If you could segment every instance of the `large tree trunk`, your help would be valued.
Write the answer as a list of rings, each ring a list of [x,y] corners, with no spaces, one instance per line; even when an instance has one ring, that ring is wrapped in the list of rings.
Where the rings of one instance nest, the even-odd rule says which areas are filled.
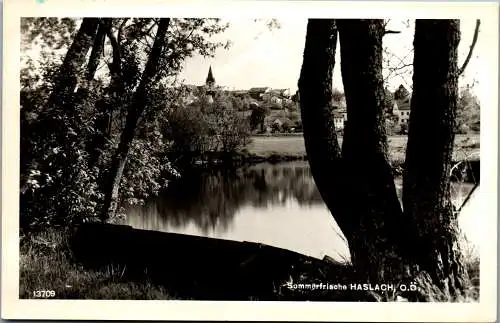
[[[436,60],[414,75],[427,87],[414,95],[433,93],[430,100],[425,96],[419,101],[422,106],[413,111],[408,155],[409,166],[404,189],[411,183],[412,188],[405,192],[405,213],[397,197],[392,168],[389,162],[384,113],[384,92],[382,74],[382,39],[385,32],[382,20],[322,20],[310,19],[308,24],[303,64],[299,84],[300,99],[306,149],[313,176],[323,198],[348,241],[353,266],[362,281],[373,283],[408,283],[415,279],[421,287],[416,293],[401,293],[412,299],[427,300],[442,293],[445,286],[436,282],[452,274],[456,277],[462,277],[463,269],[458,262],[449,261],[458,257],[456,239],[456,219],[451,216],[447,167],[451,157],[453,112],[456,93],[456,82],[452,60],[456,58],[455,29],[450,27],[451,34],[447,34],[445,26],[440,32],[427,28],[426,34],[433,34],[422,40],[416,37],[415,59],[421,62],[414,65],[416,69],[430,61]],[[347,103],[348,117],[341,151],[337,141],[330,107],[337,27],[340,38],[343,80]],[[417,51],[418,43],[426,42],[430,49],[425,55]],[[461,279],[455,279],[453,286],[460,288]],[[433,142],[430,158],[428,142]],[[421,122],[415,131],[412,124]],[[432,124],[429,132],[429,119]]]
[[[60,107],[67,106],[71,101],[74,95],[75,89],[77,85],[79,77],[84,67],[86,59],[86,56],[92,45],[99,23],[99,18],[84,18],[79,30],[76,35],[72,44],[69,49],[61,66],[57,77],[55,80],[55,85],[49,100],[50,103]]]
[[[405,171],[403,189],[403,200],[405,212],[410,218],[418,240],[420,270],[428,272],[433,282],[445,293],[456,294],[464,287],[468,280],[461,257],[458,242],[458,226],[457,215],[454,211],[450,196],[450,170],[452,158],[454,138],[454,127],[458,94],[457,85],[458,79],[457,50],[460,39],[460,29],[459,20],[417,20],[415,28],[413,89]]]
[[[114,217],[118,206],[119,188],[123,172],[127,159],[130,148],[130,145],[134,138],[137,124],[147,104],[147,95],[153,84],[158,68],[160,57],[167,42],[166,37],[167,30],[170,22],[170,18],[161,18],[159,24],[154,43],[144,70],[139,86],[129,107],[125,126],[121,134],[119,145],[112,161],[109,181],[106,183],[108,187],[105,193],[105,198],[103,211],[101,217],[103,221],[108,219]]]
[[[346,178],[345,186],[350,196],[348,212],[338,216],[345,217],[352,222],[343,230],[349,243],[353,265],[361,272],[365,272],[369,282],[379,282],[404,279],[409,265],[409,260],[405,248],[407,243],[403,213],[397,196],[392,168],[388,156],[388,147],[385,126],[385,95],[382,72],[382,39],[385,32],[383,20],[337,20],[339,30],[342,65],[341,69],[346,99],[348,119],[345,129],[342,149],[343,173]]]
[[[331,102],[332,88],[332,75],[335,62],[335,56],[337,37],[337,29],[334,19],[309,19],[307,30],[303,60],[298,86],[299,90],[304,139],[306,151],[314,180],[325,202],[334,215],[345,213],[343,200],[344,192],[342,187],[344,181],[342,172],[337,171],[341,166],[341,153],[334,127]],[[349,221],[343,221],[343,216],[337,220],[342,229],[348,227]],[[341,200],[336,203],[336,199]]]
[[[379,282],[395,276],[394,268],[398,269],[397,275],[401,277],[402,266],[409,263],[401,260],[401,230],[402,212],[396,193],[392,171],[387,159],[387,146],[384,123],[384,96],[381,71],[382,55],[381,41],[383,34],[382,21],[337,21],[340,32],[342,63],[342,71],[348,109],[348,122],[346,126],[342,154],[337,139],[334,126],[331,103],[332,87],[332,77],[337,37],[337,26],[334,20],[310,19],[308,25],[302,70],[299,82],[300,101],[306,150],[314,179],[323,198],[348,241],[354,267],[363,276],[363,281]]]

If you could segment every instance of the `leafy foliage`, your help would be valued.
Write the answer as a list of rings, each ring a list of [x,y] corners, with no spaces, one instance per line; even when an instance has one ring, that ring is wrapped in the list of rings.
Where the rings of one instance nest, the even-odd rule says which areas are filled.
[[[403,86],[405,85],[400,85],[396,91],[394,93],[394,99],[399,100],[401,100],[407,98],[410,94],[410,92]]]
[[[270,108],[264,105],[255,105],[252,107],[252,111],[249,120],[251,130],[255,130],[259,126],[261,131],[264,131],[264,124],[265,118],[270,112]]]
[[[76,221],[84,221],[90,218],[94,214],[93,210],[102,197],[102,193],[98,190],[98,173],[96,169],[91,169],[88,164],[88,154],[85,148],[85,139],[91,136],[93,129],[91,125],[93,121],[93,100],[82,102],[74,102],[75,109],[71,111],[62,110],[55,106],[43,104],[49,92],[43,86],[39,89],[21,89],[21,109],[23,117],[21,123],[22,138],[21,143],[21,212],[21,224],[38,226],[70,224]],[[99,89],[93,89],[98,93]]]
[[[457,106],[457,114],[455,128],[455,132],[457,133],[480,132],[480,104],[478,98],[474,95],[469,87],[461,89],[460,93]]]
[[[248,142],[249,132],[249,126],[246,119],[236,110],[229,97],[223,94],[219,94],[211,104],[203,95],[196,101],[189,105],[173,105],[167,118],[168,122],[163,129],[164,136],[170,140],[172,144],[171,152],[176,159],[187,159],[190,161],[208,153],[228,153],[236,151],[241,148]]]
[[[75,42],[80,19],[38,18],[23,18],[21,25],[24,43],[40,40],[40,57],[37,61],[25,57],[21,75],[21,225],[23,229],[43,228],[47,226],[65,226],[96,219],[100,213],[105,194],[103,182],[110,172],[111,159],[118,146],[118,140],[124,128],[129,106],[140,82],[143,70],[151,49],[151,41],[159,23],[157,18],[112,18],[107,26],[104,19],[98,21],[104,28],[108,28],[102,53],[93,57],[99,66],[93,80],[84,79],[84,67],[70,70],[74,75],[62,75],[77,81],[75,92],[66,92],[64,100],[50,100],[60,95],[56,86],[61,77],[62,50]],[[120,203],[139,204],[167,185],[169,180],[180,175],[168,158],[172,140],[163,136],[171,104],[180,94],[172,87],[185,59],[196,54],[207,56],[213,55],[216,49],[229,44],[212,40],[212,36],[224,30],[228,26],[220,24],[218,19],[172,19],[172,26],[168,29],[166,50],[162,51],[157,73],[152,87],[148,89],[144,112],[135,132],[137,136],[132,140],[120,186]],[[237,138],[244,124],[225,108],[216,114],[212,111],[213,119],[226,117],[226,136],[220,139],[226,151],[240,146]]]
[[[70,43],[78,25],[79,19],[48,17],[21,17],[21,34],[22,32],[24,42],[30,44],[39,45],[43,47],[49,47],[53,49],[60,49],[62,48]]]
[[[345,93],[335,88],[332,92],[332,101],[334,104],[338,104],[344,100],[345,100]]]

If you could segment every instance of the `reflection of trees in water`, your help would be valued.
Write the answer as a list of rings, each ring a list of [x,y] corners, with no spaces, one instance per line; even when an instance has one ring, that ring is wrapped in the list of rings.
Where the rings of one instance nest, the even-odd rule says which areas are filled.
[[[260,164],[233,170],[220,170],[209,173],[188,173],[180,180],[171,183],[168,189],[151,203],[139,211],[141,219],[129,219],[132,221],[147,222],[149,227],[154,226],[151,230],[169,227],[183,228],[191,222],[205,234],[215,230],[226,231],[238,210],[245,206],[264,209],[274,205],[284,205],[290,201],[295,201],[301,208],[324,203],[315,185],[307,162],[294,162],[273,165],[269,164]],[[454,200],[462,198],[466,195],[465,191],[471,188],[467,186],[458,186],[454,184],[452,188],[452,193]],[[397,178],[396,183],[399,196],[401,180]]]
[[[237,211],[244,206],[252,206],[256,208],[266,208],[272,205],[283,205],[292,199],[302,206],[323,203],[321,197],[314,184],[307,163],[287,163],[275,165],[266,164],[247,167],[235,170],[220,170],[209,173],[195,174],[186,174],[183,179],[173,182],[165,192],[154,201],[158,214],[171,225],[175,227],[183,227],[192,222],[205,233],[212,230],[226,230]]]
[[[245,177],[253,182],[253,189],[249,186],[248,197],[249,203],[255,207],[265,207],[278,204],[282,205],[291,200],[295,200],[300,206],[304,206],[323,203],[322,199],[313,181],[308,165],[305,163],[286,163],[288,164],[269,165],[267,164],[250,167],[245,170]]]
[[[171,184],[168,190],[163,193],[155,202],[159,214],[167,219],[170,225],[177,227],[181,227],[186,226],[189,222],[193,223],[205,233],[216,228],[226,230],[235,213],[244,201],[243,190],[240,182],[234,180],[235,175],[225,172],[221,172],[213,174],[209,174],[189,175],[182,179]]]

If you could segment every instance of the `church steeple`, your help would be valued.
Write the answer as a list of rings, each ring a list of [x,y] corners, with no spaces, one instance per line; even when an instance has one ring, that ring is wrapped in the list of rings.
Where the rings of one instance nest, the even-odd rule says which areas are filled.
[[[214,79],[211,67],[210,65],[208,75],[206,79],[206,84],[207,86],[211,86],[215,85],[215,79]]]
[[[208,97],[209,101],[209,102],[213,102],[216,91],[215,80],[213,76],[212,70],[210,65],[208,75],[206,79],[205,92]]]

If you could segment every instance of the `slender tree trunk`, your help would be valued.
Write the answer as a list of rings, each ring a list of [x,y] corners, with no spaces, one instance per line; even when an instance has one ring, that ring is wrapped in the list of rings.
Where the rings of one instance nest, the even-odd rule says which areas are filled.
[[[113,105],[123,94],[123,87],[120,46],[116,38],[112,32],[112,18],[103,18],[100,23],[99,30],[95,42],[88,67],[87,78],[93,79],[98,63],[98,55],[93,56],[94,50],[99,54],[103,49],[105,36],[109,37],[113,52],[113,59],[110,65],[111,78],[110,91],[114,99],[112,104],[107,100],[99,100],[96,104],[96,110],[97,114],[95,124],[95,133],[89,146],[89,165],[92,166],[96,164],[100,157],[106,141],[109,137],[109,129],[112,119]]]
[[[87,69],[85,79],[87,83],[87,87],[83,88],[79,88],[78,92],[83,92],[79,94],[81,101],[87,101],[88,97],[92,90],[91,86],[100,61],[100,59],[103,54],[106,32],[106,25],[110,23],[111,18],[101,18],[99,22],[99,26],[95,37],[87,66]],[[98,160],[100,153],[99,153],[102,148],[104,140],[102,131],[103,125],[101,124],[106,123],[105,112],[104,114],[101,108],[103,104],[102,100],[98,100],[95,105],[96,110],[95,132],[91,140],[86,146],[86,148],[89,154],[89,166],[92,167]]]
[[[111,18],[101,18],[100,21],[98,30],[93,43],[92,49],[87,67],[86,79],[89,81],[93,80],[99,64],[100,58],[103,54],[104,45],[106,33],[106,24],[110,24]]]
[[[91,47],[92,46],[99,22],[99,18],[84,18],[79,30],[76,35],[72,44],[69,49],[61,66],[57,77],[55,81],[55,85],[49,100],[50,103],[60,107],[67,106],[70,102],[74,95],[75,89],[77,85],[79,75],[80,75],[84,66],[87,54]]]
[[[121,134],[118,148],[112,160],[110,174],[110,178],[108,183],[109,187],[106,191],[103,211],[101,217],[103,221],[110,218],[114,217],[118,206],[119,188],[123,172],[127,159],[131,144],[134,138],[137,124],[147,104],[147,95],[152,85],[156,75],[160,58],[167,41],[166,36],[167,30],[170,22],[170,18],[162,18],[160,21],[153,46],[144,70],[140,84],[129,107],[125,126]]]
[[[459,20],[417,20],[415,28],[413,89],[405,171],[403,189],[403,200],[405,212],[411,219],[417,237],[420,251],[418,261],[421,270],[428,272],[433,282],[443,291],[456,295],[469,281],[462,261],[458,243],[458,221],[452,205],[450,194],[450,170],[452,158],[454,138],[454,126],[456,114],[458,94],[458,79],[457,50],[460,39],[460,29]]]

